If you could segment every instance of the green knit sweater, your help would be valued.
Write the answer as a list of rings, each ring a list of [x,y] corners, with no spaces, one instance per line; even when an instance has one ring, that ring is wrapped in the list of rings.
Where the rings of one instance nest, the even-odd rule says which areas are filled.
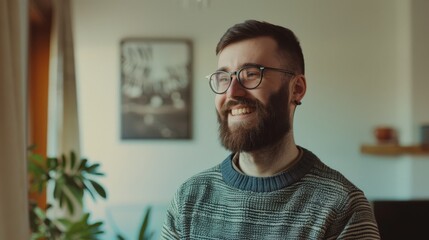
[[[380,239],[372,208],[362,192],[338,172],[326,166],[310,151],[303,148],[304,152],[301,159],[287,171],[271,177],[253,177],[244,175],[236,171],[232,165],[233,153],[219,165],[203,172],[191,178],[181,185],[174,197],[168,210],[162,232],[161,239],[274,239]]]

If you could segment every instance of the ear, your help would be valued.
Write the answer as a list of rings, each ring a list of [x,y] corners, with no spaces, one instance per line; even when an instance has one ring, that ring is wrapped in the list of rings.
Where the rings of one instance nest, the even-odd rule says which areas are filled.
[[[300,104],[306,92],[306,88],[307,89],[305,76],[301,74],[296,76],[292,85],[292,89],[291,100],[298,105]]]

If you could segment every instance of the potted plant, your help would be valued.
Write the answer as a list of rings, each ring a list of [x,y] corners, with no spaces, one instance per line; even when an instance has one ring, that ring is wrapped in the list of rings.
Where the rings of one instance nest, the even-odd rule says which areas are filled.
[[[99,170],[100,164],[92,164],[86,159],[77,159],[76,155],[72,150],[67,158],[64,154],[60,158],[54,157],[43,158],[43,156],[33,153],[33,148],[30,148],[28,159],[28,170],[30,177],[30,191],[42,192],[48,183],[52,183],[54,190],[52,191],[53,199],[58,203],[59,207],[64,208],[72,217],[75,212],[76,207],[82,207],[83,195],[88,192],[95,201],[99,197],[104,199],[108,196],[103,186],[96,181],[96,178],[105,174]],[[53,204],[48,203],[48,207],[45,209],[40,208],[35,202],[30,200],[30,226],[32,233],[32,239],[98,239],[99,235],[103,233],[102,226],[103,222],[90,223],[90,213],[83,213],[79,218],[65,217],[58,218],[52,217],[47,213]]]

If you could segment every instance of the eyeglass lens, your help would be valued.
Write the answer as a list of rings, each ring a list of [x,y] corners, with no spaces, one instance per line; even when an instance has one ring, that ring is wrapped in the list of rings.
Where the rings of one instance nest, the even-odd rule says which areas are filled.
[[[241,69],[237,72],[230,73],[221,71],[215,73],[211,75],[210,80],[210,84],[213,90],[218,93],[222,93],[227,90],[231,82],[233,74],[236,74],[240,83],[244,88],[251,89],[256,88],[259,84],[262,78],[262,70],[257,67],[246,67]]]

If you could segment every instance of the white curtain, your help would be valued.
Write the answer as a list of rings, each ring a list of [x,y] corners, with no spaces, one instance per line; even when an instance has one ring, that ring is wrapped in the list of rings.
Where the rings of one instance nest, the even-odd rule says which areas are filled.
[[[48,155],[55,156],[63,154],[68,154],[72,149],[78,156],[80,151],[77,98],[75,72],[73,40],[71,20],[70,0],[64,0],[60,1],[53,1],[53,19],[51,37],[50,70],[48,116],[48,144],[47,148]]]
[[[27,62],[28,16],[27,0],[0,0],[0,111],[0,152],[1,156],[0,163],[0,239],[10,239],[25,240],[29,239],[28,203],[27,190],[26,147],[26,110]]]
[[[70,151],[74,151],[78,157],[80,154],[80,147],[77,98],[74,57],[73,36],[72,32],[70,0],[62,0],[60,1],[53,1],[53,13],[51,37],[50,57],[49,90],[48,113],[48,128],[47,151],[47,156],[59,156],[62,154],[69,156]],[[54,207],[54,215],[59,216],[64,216],[68,214],[58,207]],[[53,203],[53,199],[49,199],[51,194],[48,194],[48,201]],[[80,209],[77,210],[75,217],[79,216]],[[52,190],[48,185],[48,191]]]

